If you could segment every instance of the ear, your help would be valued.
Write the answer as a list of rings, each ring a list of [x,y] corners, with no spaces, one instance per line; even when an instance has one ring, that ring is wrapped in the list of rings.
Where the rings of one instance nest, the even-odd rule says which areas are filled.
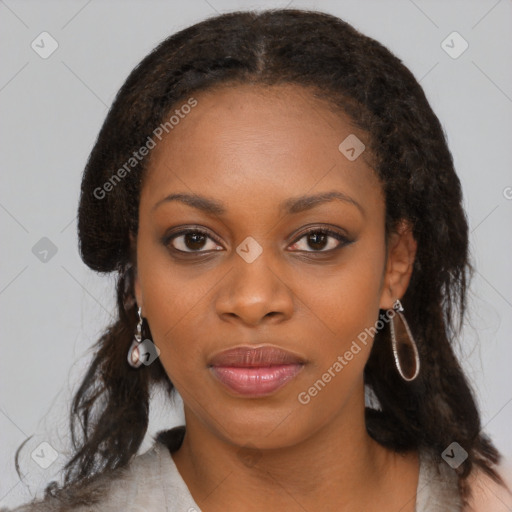
[[[143,296],[141,287],[140,282],[136,268],[134,270],[134,288],[135,298],[137,305],[137,307],[140,307],[142,316],[144,316]]]
[[[417,243],[413,236],[411,224],[403,219],[398,225],[397,229],[389,235],[386,270],[383,279],[383,284],[380,305],[380,309],[391,309],[396,299],[401,299],[405,293],[409,284],[413,269],[414,262],[417,249]]]
[[[135,299],[138,307],[142,309],[141,313],[143,317],[144,315],[143,296],[142,289],[139,278],[136,264],[133,265],[134,281],[134,289]],[[136,248],[136,239],[131,232],[129,236],[130,238],[130,244],[132,257],[132,261],[136,261],[135,246]]]

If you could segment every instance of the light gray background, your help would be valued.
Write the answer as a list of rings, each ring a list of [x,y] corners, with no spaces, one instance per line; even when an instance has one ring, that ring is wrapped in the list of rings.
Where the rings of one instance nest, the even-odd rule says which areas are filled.
[[[191,0],[187,2],[141,1],[26,1],[0,0],[1,68],[0,72],[1,158],[0,218],[2,247],[0,282],[1,343],[0,360],[0,505],[13,506],[28,499],[39,488],[56,475],[67,454],[67,404],[89,360],[91,346],[109,320],[114,307],[113,279],[90,272],[78,257],[75,219],[82,170],[111,102],[130,71],[158,42],[180,29],[215,14],[240,9],[288,7],[319,9],[340,16],[368,35],[376,38],[399,56],[419,80],[444,127],[464,189],[466,206],[471,227],[471,244],[477,271],[472,287],[470,317],[464,332],[461,352],[463,364],[478,393],[485,428],[508,459],[512,458],[510,431],[512,420],[511,334],[512,330],[512,278],[510,258],[512,251],[512,153],[510,141],[512,118],[512,1],[448,1],[406,0],[384,1],[279,1]],[[156,397],[148,435],[181,422],[181,406],[175,410]],[[49,442],[60,455],[48,469],[42,470],[29,455],[43,441]],[[452,31],[458,31],[470,46],[457,60],[450,57],[440,44]],[[48,31],[60,46],[48,59],[42,59],[30,46],[42,31]],[[58,249],[55,255],[42,263],[31,250],[42,237],[48,237]],[[21,460],[26,479],[22,484],[15,473],[13,459],[16,448],[30,435]],[[151,440],[147,437],[141,450],[147,449]]]

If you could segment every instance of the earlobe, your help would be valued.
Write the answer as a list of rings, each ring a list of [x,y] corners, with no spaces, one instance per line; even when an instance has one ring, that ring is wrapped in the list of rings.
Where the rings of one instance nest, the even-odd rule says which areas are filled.
[[[132,257],[133,272],[134,284],[134,290],[135,300],[138,308],[143,308],[143,296],[139,278],[138,273],[136,262],[136,248],[135,250],[136,244],[136,239],[134,235],[130,232],[129,236],[130,240],[130,250]]]
[[[397,298],[401,298],[405,293],[409,284],[413,269],[417,248],[417,243],[413,235],[411,224],[404,220],[399,223],[397,229],[389,236],[388,247],[387,263],[383,282],[380,309],[390,309]]]
[[[137,305],[138,308],[142,308],[142,314],[144,309],[143,306],[143,297],[141,287],[138,275],[136,269],[134,271],[134,290],[135,298]]]

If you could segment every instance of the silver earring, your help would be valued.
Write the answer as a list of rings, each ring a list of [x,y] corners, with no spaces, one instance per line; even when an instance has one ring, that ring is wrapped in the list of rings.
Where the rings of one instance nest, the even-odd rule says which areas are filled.
[[[130,365],[135,368],[139,368],[143,364],[147,367],[154,362],[160,355],[160,351],[157,346],[153,343],[151,339],[146,338],[142,341],[142,334],[143,318],[141,314],[141,309],[139,306],[138,311],[139,318],[134,337],[135,338],[128,352],[127,360]]]
[[[132,367],[136,368],[140,367],[142,363],[140,345],[142,341],[142,327],[143,319],[141,313],[141,309],[139,306],[138,313],[139,319],[134,337],[135,338],[128,352],[128,362]]]
[[[395,313],[390,322],[392,348],[396,366],[401,377],[406,381],[413,381],[418,376],[420,369],[420,362],[419,355],[416,343],[413,337],[408,324],[403,314],[404,309],[398,298],[393,305],[393,309]]]

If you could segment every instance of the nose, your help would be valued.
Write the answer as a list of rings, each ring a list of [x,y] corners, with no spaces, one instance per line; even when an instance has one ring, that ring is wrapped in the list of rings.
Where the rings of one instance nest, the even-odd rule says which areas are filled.
[[[293,294],[288,278],[275,262],[263,252],[254,261],[248,262],[238,255],[234,255],[233,268],[225,278],[216,298],[216,307],[217,313],[224,321],[237,321],[253,327],[263,322],[279,323],[291,317],[294,305]]]

